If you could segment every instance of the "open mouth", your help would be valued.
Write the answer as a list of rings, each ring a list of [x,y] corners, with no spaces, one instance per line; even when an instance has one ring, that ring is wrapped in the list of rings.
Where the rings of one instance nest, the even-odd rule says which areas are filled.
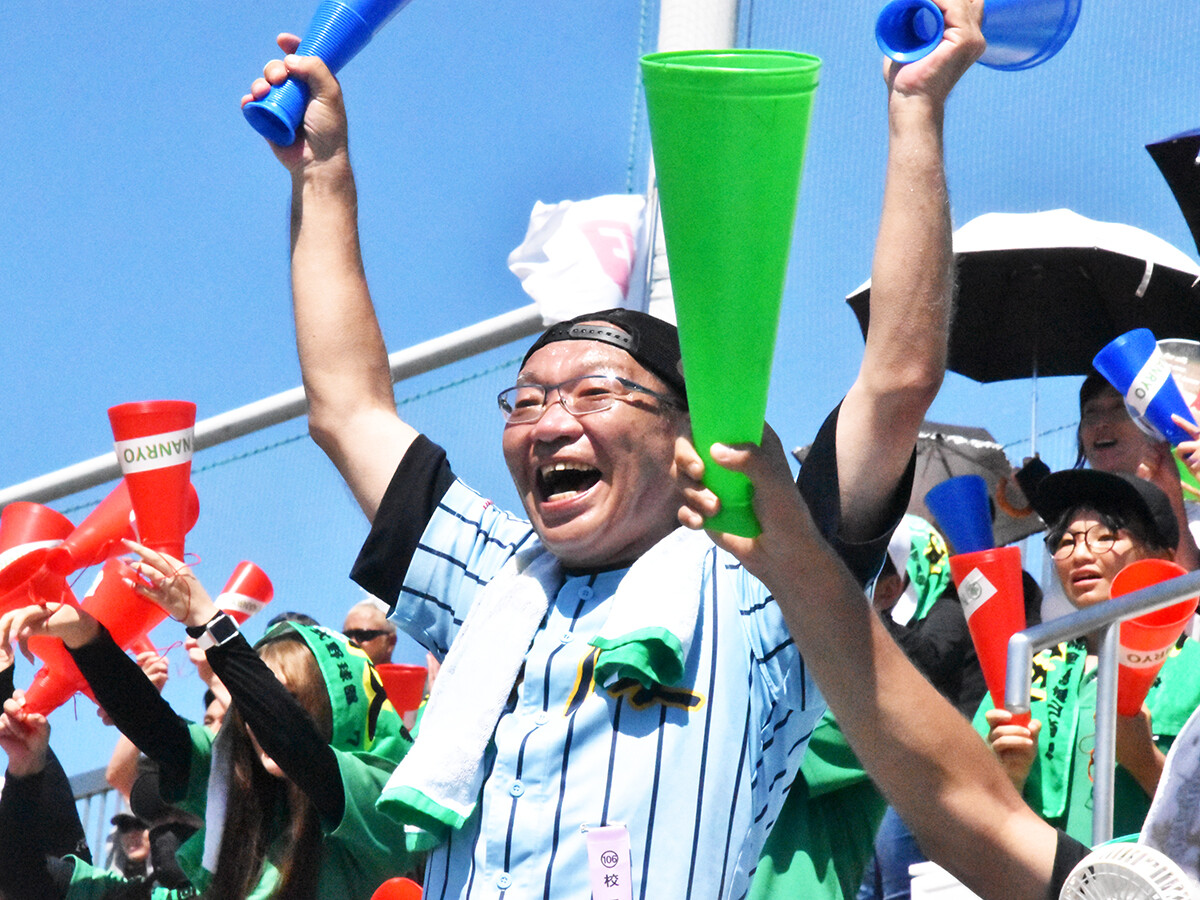
[[[561,462],[541,467],[537,476],[537,487],[540,498],[543,502],[568,499],[585,492],[595,485],[600,479],[600,470],[582,463]]]
[[[1093,442],[1093,448],[1097,450],[1105,450],[1116,446],[1117,442],[1116,439],[1103,439],[1101,440],[1097,440]]]

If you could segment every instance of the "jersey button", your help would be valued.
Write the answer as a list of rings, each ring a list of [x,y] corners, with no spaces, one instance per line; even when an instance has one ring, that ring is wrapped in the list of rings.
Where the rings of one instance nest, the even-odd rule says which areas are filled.
[[[525,789],[522,782],[518,780],[519,781],[514,781],[510,787],[510,795],[514,797],[519,797],[524,794]]]
[[[496,882],[497,889],[505,890],[511,886],[512,880],[508,873],[502,873],[497,877]]]
[[[570,643],[574,638],[573,632],[567,631],[562,634],[560,638],[560,642],[564,644]]]
[[[583,600],[590,600],[594,595],[594,589],[589,586],[584,586],[578,591],[579,598]]]
[[[550,714],[544,710],[538,712],[535,717],[535,724],[539,726],[547,724],[550,719]]]

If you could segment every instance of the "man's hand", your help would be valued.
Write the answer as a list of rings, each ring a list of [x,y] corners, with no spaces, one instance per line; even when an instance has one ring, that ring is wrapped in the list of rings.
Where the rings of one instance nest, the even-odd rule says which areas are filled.
[[[802,540],[819,540],[815,526],[794,481],[783,446],[773,430],[765,425],[762,447],[750,444],[733,447],[715,443],[710,450],[714,462],[749,478],[754,488],[753,508],[763,530],[757,538],[746,538],[724,533],[709,532],[715,543],[738,558],[748,570],[774,592],[795,574],[794,563],[803,551]],[[704,520],[719,512],[720,502],[714,493],[703,486],[704,464],[689,439],[682,437],[677,440],[675,462],[685,501],[677,516],[682,525],[697,530],[704,527]]]
[[[284,166],[295,175],[308,166],[325,162],[336,156],[347,154],[347,120],[340,85],[323,61],[316,57],[302,57],[294,55],[301,39],[294,34],[284,33],[278,36],[277,43],[286,55],[283,60],[273,59],[265,65],[263,75],[252,83],[249,93],[242,97],[241,105],[264,98],[272,87],[281,84],[290,77],[306,82],[310,91],[310,100],[306,108],[302,126],[297,130],[296,139],[291,146],[281,147],[271,143],[273,152]]]
[[[893,95],[902,97],[923,96],[942,104],[956,83],[970,66],[980,57],[987,47],[981,29],[984,6],[983,0],[934,0],[942,10],[945,26],[942,40],[934,50],[920,60],[904,64],[886,58],[884,62],[884,77]]]

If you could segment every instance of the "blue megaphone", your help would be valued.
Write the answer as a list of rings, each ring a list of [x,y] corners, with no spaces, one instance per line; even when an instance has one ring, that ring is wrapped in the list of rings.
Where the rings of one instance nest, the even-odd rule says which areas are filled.
[[[1047,60],[1059,51],[1073,32],[1080,12],[1081,0],[986,0],[981,29],[988,46],[979,63],[999,70],[1018,70],[1033,67]],[[906,63],[922,58],[934,49],[942,39],[944,20],[940,8],[931,0],[891,0],[882,10],[876,22],[876,39],[883,53],[897,62]]]
[[[297,51],[297,55],[320,57],[334,74],[351,60],[394,15],[407,4],[408,0],[322,0]],[[282,84],[275,86],[263,99],[248,103],[242,108],[246,119],[257,132],[279,146],[291,146],[302,122],[309,95],[308,88],[303,82],[290,78]]]

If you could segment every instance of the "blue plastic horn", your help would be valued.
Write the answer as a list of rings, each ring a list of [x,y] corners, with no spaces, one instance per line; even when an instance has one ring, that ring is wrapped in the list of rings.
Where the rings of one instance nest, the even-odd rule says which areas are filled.
[[[322,0],[296,53],[302,56],[320,57],[335,74],[371,41],[374,36],[409,0]],[[279,146],[291,146],[302,122],[309,95],[308,87],[301,81],[290,78],[282,84],[275,86],[263,99],[246,104],[242,109],[246,119],[257,132]]]
[[[937,520],[937,525],[952,547],[955,554],[962,554],[995,548],[988,487],[984,478],[978,475],[965,475],[947,479],[929,490],[924,499],[927,507]]]
[[[1073,32],[1080,12],[1081,0],[986,0],[981,30],[989,46],[978,62],[992,68],[1003,70],[1018,70],[1033,67],[1047,60],[1059,51]],[[882,10],[876,22],[876,39],[883,53],[897,62],[906,63],[922,58],[934,49],[942,39],[944,20],[940,8],[931,0],[891,0]]]

